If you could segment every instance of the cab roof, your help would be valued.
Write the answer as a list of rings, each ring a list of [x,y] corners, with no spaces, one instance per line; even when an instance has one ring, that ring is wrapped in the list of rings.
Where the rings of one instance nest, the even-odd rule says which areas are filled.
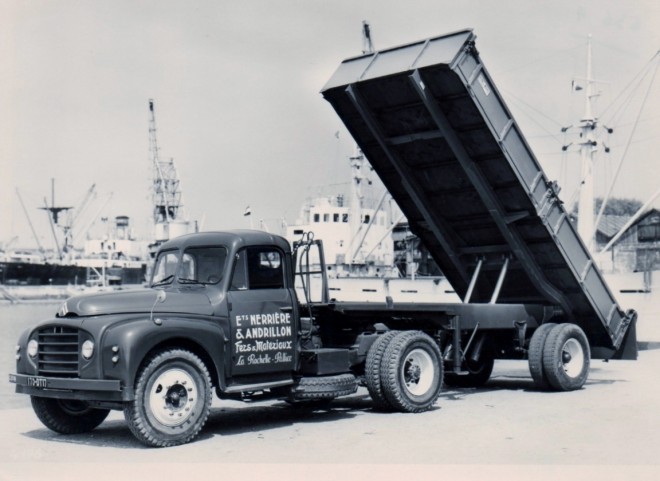
[[[284,238],[280,236],[261,231],[253,230],[230,230],[226,231],[201,232],[180,236],[165,242],[160,246],[159,250],[179,249],[183,249],[194,246],[210,246],[223,245],[234,251],[247,246],[256,246],[273,245],[288,253],[291,251],[290,243]]]

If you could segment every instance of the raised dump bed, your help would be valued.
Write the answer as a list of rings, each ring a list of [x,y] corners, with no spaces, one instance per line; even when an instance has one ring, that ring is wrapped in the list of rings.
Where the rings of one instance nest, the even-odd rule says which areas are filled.
[[[570,220],[557,194],[556,185],[548,180],[484,66],[475,47],[475,36],[470,29],[345,60],[322,90],[323,95],[332,105],[406,216],[414,233],[420,237],[456,291],[466,302],[479,303],[544,304],[558,307],[561,317],[582,327],[592,346],[618,350],[637,314],[621,310]]]

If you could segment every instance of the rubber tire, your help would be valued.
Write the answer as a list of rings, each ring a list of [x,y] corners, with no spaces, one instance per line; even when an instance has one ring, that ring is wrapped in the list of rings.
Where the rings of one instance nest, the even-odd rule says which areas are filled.
[[[550,390],[550,385],[543,369],[543,352],[547,337],[550,332],[558,324],[554,323],[546,323],[538,327],[534,332],[530,340],[528,352],[528,360],[529,370],[535,385],[538,390]]]
[[[388,402],[396,411],[413,413],[422,412],[431,408],[439,396],[442,388],[443,374],[443,365],[441,361],[442,357],[438,346],[432,338],[420,331],[405,331],[399,333],[391,339],[382,357],[380,374],[382,390]],[[405,375],[403,371],[409,354],[419,351],[428,357],[432,367],[430,387],[424,392],[419,394],[412,393],[406,385]],[[425,374],[422,369],[421,375]]]
[[[493,370],[495,360],[491,354],[483,354],[475,365],[474,361],[466,360],[464,364],[468,374],[446,373],[444,379],[445,384],[453,387],[470,388],[475,388],[483,386],[489,380]]]
[[[558,391],[570,391],[582,388],[588,378],[590,363],[590,348],[588,340],[582,329],[575,324],[567,323],[556,325],[549,333],[546,340],[543,351],[543,365],[544,373],[551,387]],[[582,351],[582,365],[579,372],[575,375],[571,376],[566,371],[563,357],[565,346],[572,341],[576,341],[579,345]]]
[[[365,365],[365,382],[366,386],[374,405],[374,409],[384,411],[392,410],[392,406],[386,398],[382,390],[381,379],[380,375],[382,358],[385,351],[393,337],[400,333],[397,331],[388,331],[377,338],[371,346],[367,354]]]
[[[292,401],[330,400],[340,396],[350,395],[357,391],[357,381],[354,375],[350,374],[340,374],[340,375],[309,377],[302,377],[292,392]]]
[[[202,360],[195,354],[186,350],[174,348],[157,353],[146,360],[137,377],[135,388],[135,399],[124,404],[124,415],[129,428],[135,437],[143,444],[153,447],[166,447],[184,444],[193,440],[199,433],[208,419],[212,397],[211,381],[208,369]],[[184,371],[193,381],[198,394],[193,406],[189,419],[179,426],[167,426],[159,422],[152,412],[149,403],[149,392],[152,383],[156,381],[159,376],[174,368]]]
[[[102,423],[106,418],[111,410],[107,409],[97,409],[89,407],[84,401],[72,400],[64,400],[31,396],[31,403],[34,411],[41,422],[48,428],[55,432],[63,434],[79,434],[91,431]]]

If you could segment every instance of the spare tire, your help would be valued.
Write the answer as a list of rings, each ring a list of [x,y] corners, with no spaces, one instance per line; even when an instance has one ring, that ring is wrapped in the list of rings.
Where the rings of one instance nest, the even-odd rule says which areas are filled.
[[[300,378],[297,384],[292,389],[290,398],[295,401],[305,400],[330,399],[341,396],[353,394],[357,391],[357,380],[353,374],[339,374],[341,375],[324,376],[306,377]]]

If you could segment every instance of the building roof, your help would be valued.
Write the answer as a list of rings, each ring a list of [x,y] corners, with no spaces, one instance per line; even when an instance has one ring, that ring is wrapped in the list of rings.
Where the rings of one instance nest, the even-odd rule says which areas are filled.
[[[603,215],[600,220],[597,230],[598,232],[607,238],[611,238],[618,233],[625,224],[629,221],[632,216],[628,215]]]

